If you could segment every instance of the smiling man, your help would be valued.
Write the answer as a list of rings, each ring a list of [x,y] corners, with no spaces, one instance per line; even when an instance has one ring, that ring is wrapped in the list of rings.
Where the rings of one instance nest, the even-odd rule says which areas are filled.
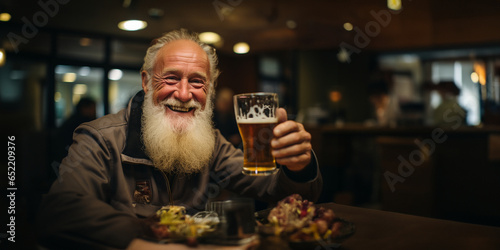
[[[199,41],[197,35],[184,30],[176,30],[162,36],[148,49],[141,73],[143,90],[134,96],[126,109],[79,126],[75,131],[73,137],[74,142],[59,169],[59,176],[42,202],[37,224],[41,244],[52,249],[82,248],[87,249],[116,248],[132,248],[143,249],[148,243],[140,239],[148,231],[146,219],[163,206],[171,204],[184,206],[191,213],[204,209],[206,203],[224,189],[239,195],[273,203],[290,194],[297,193],[310,200],[316,200],[321,192],[322,180],[310,143],[311,137],[301,124],[288,120],[285,109],[278,109],[279,123],[273,131],[273,155],[281,166],[280,171],[275,175],[263,177],[253,177],[242,174],[243,156],[241,150],[234,147],[211,124],[215,83],[218,76],[216,50]]]
[[[212,104],[206,101],[212,97],[208,95],[214,92],[210,76],[217,75],[217,71],[210,72],[210,63],[206,52],[196,43],[190,40],[177,40],[167,44],[158,50],[153,67],[142,70],[142,85],[146,94],[143,112],[143,140],[147,154],[154,162],[156,167],[169,172],[191,173],[200,171],[209,161],[212,155],[215,141],[215,135],[211,126]]]

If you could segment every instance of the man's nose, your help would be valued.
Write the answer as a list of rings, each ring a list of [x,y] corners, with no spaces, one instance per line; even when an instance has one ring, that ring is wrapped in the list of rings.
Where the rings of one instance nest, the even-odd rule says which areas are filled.
[[[180,101],[185,102],[187,102],[191,100],[192,98],[192,94],[190,91],[190,86],[187,80],[185,79],[183,79],[178,83],[177,90],[174,94],[174,97]]]

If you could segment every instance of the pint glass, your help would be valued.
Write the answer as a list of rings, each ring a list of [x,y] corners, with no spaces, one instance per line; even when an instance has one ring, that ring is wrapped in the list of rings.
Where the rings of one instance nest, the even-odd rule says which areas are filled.
[[[273,158],[270,143],[273,137],[273,130],[278,121],[277,115],[278,101],[278,97],[276,93],[248,93],[234,96],[234,104],[236,120],[243,143],[244,159],[243,173],[248,175],[257,176],[271,175],[277,172],[274,156]]]

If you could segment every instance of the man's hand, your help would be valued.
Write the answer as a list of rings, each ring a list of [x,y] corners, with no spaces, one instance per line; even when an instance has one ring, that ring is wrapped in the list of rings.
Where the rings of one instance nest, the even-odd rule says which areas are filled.
[[[312,147],[310,142],[311,140],[311,135],[305,130],[303,125],[294,121],[287,120],[287,114],[284,108],[280,108],[277,110],[278,120],[278,125],[274,128],[273,133],[274,137],[271,142],[271,145],[273,149],[272,153],[278,163],[285,166],[292,171],[300,171],[310,163],[311,159],[311,151]]]

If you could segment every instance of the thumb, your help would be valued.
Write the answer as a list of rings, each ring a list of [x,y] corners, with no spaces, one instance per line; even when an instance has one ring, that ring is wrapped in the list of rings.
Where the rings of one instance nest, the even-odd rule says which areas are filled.
[[[278,124],[284,122],[288,120],[287,115],[287,113],[285,109],[283,108],[278,108],[277,111]]]

